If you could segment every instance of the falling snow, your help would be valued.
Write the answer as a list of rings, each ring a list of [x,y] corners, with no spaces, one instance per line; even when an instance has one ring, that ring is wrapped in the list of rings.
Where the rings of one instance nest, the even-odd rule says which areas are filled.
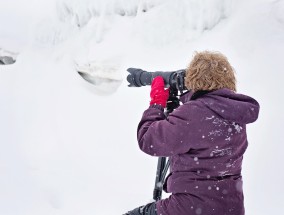
[[[238,133],[240,133],[241,132],[243,128],[238,124],[234,122],[233,125],[235,129],[237,132]]]
[[[208,136],[216,136],[214,137],[218,136],[222,136],[223,135],[223,131],[220,129],[218,130],[216,130],[210,131]]]
[[[227,141],[231,141],[231,137],[228,137],[224,139]]]
[[[226,171],[221,171],[217,172],[219,173],[219,176],[223,177],[227,175],[228,175],[229,171],[230,170],[224,170]]]
[[[231,155],[232,153],[232,148],[226,148],[224,149],[216,149],[211,152],[210,155],[211,157],[211,155],[217,157],[227,155]]]
[[[210,120],[214,118],[216,116],[212,116],[210,117],[206,117],[206,120]]]
[[[60,177],[58,177],[58,174],[51,174],[49,177],[44,177],[44,175],[41,175],[44,169],[52,169],[54,172],[53,167],[65,167],[61,169],[64,169],[64,168],[68,170],[69,164],[70,164],[70,168],[74,168],[74,165],[72,165],[73,161],[72,159],[67,156],[68,159],[55,159],[58,160],[58,162],[56,162],[56,165],[53,162],[46,162],[45,156],[40,156],[40,154],[36,154],[36,159],[33,159],[33,157],[29,157],[27,155],[28,159],[29,159],[27,163],[31,162],[31,167],[32,165],[39,166],[36,175],[40,177],[37,178],[31,178],[31,181],[34,182],[39,185],[40,188],[43,186],[44,189],[38,189],[36,192],[34,190],[32,190],[33,186],[28,186],[33,183],[29,183],[30,177],[29,173],[27,172],[28,177],[25,174],[20,174],[21,178],[24,178],[28,183],[26,183],[27,185],[27,189],[29,189],[29,195],[26,195],[27,197],[24,199],[20,198],[22,196],[22,193],[26,193],[25,190],[21,189],[21,183],[17,183],[17,181],[13,182],[10,187],[10,183],[5,183],[6,181],[9,182],[10,176],[9,174],[3,174],[2,180],[5,182],[1,184],[7,187],[7,190],[12,190],[17,188],[20,197],[13,198],[13,202],[14,205],[17,205],[17,203],[19,204],[19,207],[15,207],[15,208],[20,208],[19,210],[23,211],[22,214],[26,214],[26,212],[24,208],[21,208],[22,205],[26,204],[26,199],[30,200],[31,198],[33,200],[37,198],[33,198],[39,195],[44,196],[48,195],[48,193],[46,192],[46,189],[49,190],[58,190],[57,187],[60,186],[60,183],[65,184],[63,182],[66,181],[66,178],[68,179],[68,174],[59,174]],[[64,138],[67,138],[66,140],[68,140],[67,138],[70,135],[70,133],[73,134],[71,135],[73,137],[73,135],[75,134],[75,132],[73,132],[73,126],[75,131],[75,126],[74,125],[81,125],[82,129],[79,129],[79,131],[76,132],[78,133],[78,136],[76,136],[76,138],[70,138],[70,140],[68,145],[68,152],[78,152],[78,155],[82,155],[82,157],[79,157],[80,159],[77,160],[80,161],[81,163],[78,163],[78,166],[84,166],[84,165],[88,167],[88,165],[93,163],[91,159],[95,159],[97,156],[92,156],[90,159],[85,159],[86,156],[88,158],[88,154],[86,155],[84,153],[80,153],[77,148],[76,139],[79,139],[81,136],[85,138],[83,140],[80,141],[81,143],[84,141],[87,142],[89,138],[92,139],[94,138],[93,132],[85,132],[88,129],[88,127],[91,127],[90,124],[88,122],[94,122],[94,120],[92,120],[92,115],[96,116],[95,114],[92,114],[92,111],[96,112],[96,109],[92,109],[92,111],[90,111],[90,113],[87,112],[89,111],[88,109],[85,108],[84,111],[78,111],[78,116],[76,111],[79,110],[79,108],[75,102],[73,106],[71,105],[70,108],[75,107],[75,109],[70,109],[74,117],[74,123],[72,123],[72,125],[61,123],[61,118],[58,119],[58,121],[60,126],[60,122],[62,125],[65,125],[63,133]],[[21,80],[22,83],[25,83],[25,85],[34,87],[33,89],[40,89],[41,85],[43,87],[46,86],[44,81],[40,82],[40,85],[33,85],[32,77],[30,77],[30,74],[32,73],[27,73],[24,66],[29,64],[37,65],[35,64],[37,60],[32,54],[34,53],[32,52],[33,50],[30,51],[32,53],[29,57],[29,52],[26,52],[21,56],[22,61],[19,61],[20,64],[18,64],[24,67],[21,68],[22,73],[25,73],[25,78],[22,75],[23,79],[20,79],[20,77],[15,78]],[[207,117],[206,120],[211,120],[218,130],[218,127],[222,128],[224,132],[223,132],[224,137],[226,141],[231,141],[234,140],[234,137],[232,137],[227,135],[227,132],[231,135],[235,134],[235,131],[237,133],[243,132],[242,126],[235,124],[233,126],[232,124],[216,118],[216,117],[212,116]],[[263,42],[261,38],[269,38],[269,37],[257,37],[256,33],[254,38],[254,30],[253,25],[249,26],[249,32],[252,35],[253,41],[250,41],[250,38],[244,37],[243,40],[238,38],[234,41],[240,42],[245,42],[246,44],[253,45],[254,48],[257,48],[256,43],[258,45],[259,49],[267,50],[262,48],[267,44],[269,44],[269,48],[270,50],[267,51],[272,51],[273,49],[270,49],[270,47],[275,47],[273,45],[278,45],[277,47],[280,47],[279,44],[277,42],[275,44],[266,43],[266,39],[263,39]],[[87,36],[81,33],[82,35],[79,36],[75,36],[70,33],[70,37],[72,38],[66,43],[67,46],[76,47],[78,43],[79,45],[78,47],[82,46],[82,49],[86,49],[88,47],[84,46],[84,44],[78,42],[78,40],[75,40],[76,38],[89,38]],[[86,178],[91,178],[93,175],[87,171],[85,174],[85,171],[80,172],[81,168],[79,168],[79,174],[76,175],[76,177],[74,178],[74,182],[80,181],[87,184],[89,183],[88,181],[86,182],[84,180],[86,180]],[[85,96],[85,94],[83,94],[83,96],[80,96],[80,101],[82,105],[86,100],[86,103],[88,106],[93,107],[92,105],[94,100],[100,100],[100,98],[97,98],[90,94]],[[270,12],[271,10],[269,10],[269,13],[271,16],[266,17],[265,22],[260,24],[263,25],[263,28],[268,26],[272,28],[269,28],[269,30],[271,34],[268,35],[274,35],[271,32],[274,28],[275,25],[271,21],[273,21],[274,14]],[[22,148],[24,148],[26,152],[33,151],[30,147],[28,137],[25,137],[24,135],[21,136],[21,138],[18,138],[20,140]],[[73,196],[77,195],[73,195],[72,198],[64,199],[64,201],[67,201],[64,207],[61,208],[61,210],[55,211],[61,214],[68,214],[69,209],[71,212],[72,208],[66,207],[66,205],[70,205],[68,201],[71,201],[77,200]],[[268,65],[265,67],[262,66],[265,64],[259,61],[256,64],[252,62],[250,63],[250,68],[252,66],[254,68],[256,67],[257,64],[257,68],[259,68],[259,70],[255,70],[260,74],[259,71],[265,74],[265,69],[269,68],[269,60],[266,63],[268,62]],[[72,84],[72,88],[71,87],[67,89],[69,90],[68,93],[65,94],[68,95],[68,93],[70,94],[71,91],[73,96],[72,98],[73,100],[76,101],[77,98],[76,95],[79,95],[79,93],[81,93],[80,88],[77,89],[77,84]],[[54,151],[53,145],[49,144],[49,150],[44,150],[46,157],[53,157],[57,155],[54,155],[55,150],[58,150],[60,152],[61,149],[57,144]],[[122,135],[125,134],[123,132],[120,132],[121,130],[118,129],[118,133],[121,133],[117,137],[114,142],[117,141],[120,142],[120,136],[123,136],[124,140],[123,141],[133,145],[133,140],[128,137],[132,135]],[[55,71],[54,74],[57,74],[56,76],[58,80],[64,80],[65,82],[69,83],[71,79],[68,79],[71,76],[67,75],[64,77],[64,79],[61,77],[59,72],[57,72],[57,66],[52,69]],[[60,192],[58,193],[59,196],[61,195],[63,199],[64,196],[70,192],[69,187],[67,185],[62,187],[62,189],[60,189]],[[38,139],[36,139],[37,137],[35,137],[35,140],[39,140],[46,135],[53,135],[52,132],[48,132],[48,128],[47,127],[40,133],[41,135],[39,135]],[[215,42],[215,44],[218,44],[217,36],[221,36],[216,34],[214,35],[214,31],[211,32],[211,37],[210,41],[208,43],[212,43],[213,44]],[[255,14],[257,14],[258,8],[255,8],[253,15],[250,13],[250,16],[247,18],[246,16],[246,22],[250,22],[250,20],[254,20]],[[22,160],[17,160],[17,159],[23,159],[22,157],[19,158],[15,156],[15,158],[13,156],[9,155],[9,152],[7,157],[11,157],[11,161],[12,159],[16,159],[12,161],[17,161],[17,163],[26,163],[26,162],[21,162]],[[214,156],[222,156],[226,154],[215,150],[210,155]],[[270,209],[266,210],[267,211],[271,211],[271,214],[273,209],[274,214],[281,214],[277,213],[277,209],[275,210],[275,207],[278,207],[274,204],[271,205]],[[19,104],[20,99],[15,97],[16,99],[12,100],[12,106],[18,107],[17,104]],[[38,208],[45,208],[46,202],[43,202],[43,200],[40,199],[39,202],[36,203],[40,206]],[[88,30],[88,27],[93,25],[91,25],[91,22],[89,23],[90,25],[86,26],[84,28],[82,28],[85,32],[92,32],[92,34],[96,34],[96,31],[90,31],[90,29]],[[48,97],[49,94],[47,93],[43,95],[47,95],[44,100],[48,103],[52,104],[53,100]],[[234,32],[230,32],[231,35],[226,34],[226,30],[224,36],[228,36],[228,41],[234,40],[234,37],[232,36]],[[113,207],[116,208],[115,211],[121,211],[124,210],[127,207],[124,205],[122,206],[119,205],[119,207]],[[262,56],[261,51],[258,52],[254,52],[255,59],[259,59]],[[110,32],[117,37],[117,34],[115,34],[121,32],[125,32],[122,30],[118,26],[117,29],[119,29],[117,32],[115,30]],[[95,189],[95,192],[100,193],[103,195],[110,192],[104,192],[104,189],[100,190],[101,188]],[[93,146],[93,144],[87,144],[80,148],[85,148],[88,153],[89,151],[91,152],[93,148],[89,149],[87,148],[88,146]],[[201,214],[202,213],[202,209],[201,208],[194,208],[194,211],[191,212],[194,213],[195,210],[196,214]],[[5,77],[10,77],[8,75],[4,74],[5,71],[3,72],[3,77],[2,77],[2,71],[1,71],[1,80],[3,80],[3,83],[5,82],[6,79]],[[12,96],[17,96],[17,91],[9,90],[6,86],[7,92],[12,92]],[[267,1],[266,6],[268,7],[269,4],[271,2],[273,2],[274,5],[280,4],[278,2],[282,1]],[[94,191],[92,189],[89,189],[90,191],[85,195],[87,199],[89,196],[92,196],[93,194],[92,192]],[[31,127],[25,125],[23,128],[20,127],[20,125],[16,127],[19,127],[19,130],[22,129],[22,131],[25,131],[25,129],[29,129]],[[237,10],[235,11],[236,19],[233,20],[238,24],[240,23],[237,20],[241,20],[242,19],[237,17]],[[234,28],[237,28],[233,30],[244,30],[245,33],[245,27],[243,27],[241,29],[237,27],[242,25],[234,25]],[[88,204],[84,205],[84,207],[81,208],[86,208],[86,210],[92,210],[93,207],[89,206]],[[147,65],[151,65],[151,67],[155,68],[155,66],[161,65],[155,62],[154,64],[151,64],[152,62],[149,63],[149,61]],[[60,89],[63,88],[61,84],[57,86],[56,83],[54,84],[54,89]],[[63,50],[69,50],[65,52],[69,52],[70,49],[65,46],[65,44],[62,45],[61,49]],[[228,163],[226,164],[226,168],[234,167],[234,163]],[[277,66],[273,68],[271,71],[280,71],[276,69],[280,66],[274,65],[275,64],[273,60],[273,65],[272,66]],[[109,23],[109,20],[104,20],[109,26],[106,27],[107,30],[109,27],[112,27],[112,23]],[[104,52],[96,49],[92,49],[95,50],[98,53],[98,55],[104,55]],[[45,212],[50,210],[41,210],[36,212],[39,214],[45,214]],[[13,9],[15,13],[10,12],[10,14],[21,14],[17,13],[17,9],[15,4],[15,7],[13,7]],[[202,133],[199,134],[200,136],[202,135],[202,138],[208,137],[208,133]],[[135,29],[130,29],[130,30],[140,29],[141,31],[144,31],[145,28],[143,26],[141,28],[137,28],[137,25],[135,26]],[[271,195],[272,198],[274,198],[270,201],[272,204],[273,202],[279,202],[275,200],[275,197],[272,196],[277,196],[277,195]],[[7,140],[10,140],[10,137],[7,132],[7,135],[4,134],[4,137],[2,137],[5,140],[5,138],[7,138]],[[200,39],[196,38],[196,40],[194,40],[194,43],[198,45],[200,43]],[[146,43],[145,41],[143,41],[143,38],[141,38],[141,47],[143,47]],[[246,5],[246,8],[249,11],[254,8],[251,8],[250,4]],[[47,109],[49,106],[48,105],[44,105],[45,103],[40,103],[41,101],[39,100],[37,103],[39,104],[43,104],[42,107],[46,106]],[[254,210],[255,205],[248,205],[248,207],[250,207],[250,209],[252,211]],[[66,56],[63,54],[57,58],[59,62],[60,58],[66,58]],[[141,201],[142,198],[142,202],[145,197],[143,195],[141,195],[139,200],[137,199],[137,203],[138,201]],[[264,10],[265,7],[260,7],[259,8],[263,9],[262,13],[261,13],[261,17],[263,13],[265,15],[266,12]],[[240,191],[242,190],[241,187],[242,186],[240,182],[237,187]],[[261,94],[262,91],[255,91],[257,93],[259,92],[259,95],[261,95],[264,98],[265,94]],[[119,191],[117,193],[113,192],[113,195],[121,196],[121,193],[119,193]],[[226,48],[226,41],[223,42],[223,44],[221,48]],[[9,20],[13,20],[13,19],[3,19],[3,22],[9,22]],[[149,35],[154,35],[150,28],[150,31],[145,31],[149,33]],[[74,184],[74,187],[80,188],[80,184],[78,186],[76,184],[72,183],[72,186]],[[65,92],[65,91],[60,91],[61,93],[58,93],[56,95],[64,95],[64,93],[61,92]],[[93,180],[89,180],[90,182],[90,187],[94,186],[92,184]],[[274,189],[271,189],[271,186],[267,186],[267,191]],[[105,214],[113,214],[112,212],[114,211],[108,211]],[[98,46],[102,46],[103,47],[104,41],[101,42]],[[116,179],[118,181],[122,180],[118,175]],[[125,1],[126,5],[131,4],[129,2],[133,1]],[[251,198],[261,198],[257,196],[250,195],[252,196]],[[275,159],[267,159],[265,161],[274,161]],[[245,50],[244,53],[246,53],[247,50],[246,49],[252,48],[249,46],[246,49],[242,49]],[[266,178],[259,178],[259,180],[265,181]],[[52,137],[52,140],[57,138],[56,135],[54,134],[54,137]],[[23,104],[24,107],[30,107],[27,104]],[[225,111],[227,112],[227,109],[225,110],[220,109],[222,113]],[[241,5],[238,5],[239,7],[238,9],[243,9]],[[90,41],[83,41],[86,42],[87,44],[91,44]],[[88,117],[85,117],[84,113],[88,113]],[[280,136],[281,132],[275,132],[276,136],[278,133]],[[20,109],[27,110],[23,109],[23,106],[19,105]],[[34,133],[38,133],[36,131],[39,131],[36,129],[37,127],[35,126],[35,132]],[[8,166],[9,163],[13,163],[13,162],[9,162],[9,160],[6,162]],[[5,204],[10,202],[4,199]],[[257,4],[262,4],[261,2],[255,1]],[[104,33],[101,35],[108,35],[106,34],[107,32],[101,32]],[[229,51],[229,55],[233,56],[234,59],[234,55],[231,55],[232,53]],[[38,12],[38,9],[33,9],[35,12]],[[140,20],[144,17],[140,14]],[[6,26],[14,26],[8,23]],[[105,44],[109,44],[110,41],[106,41]],[[116,51],[116,47],[113,46],[113,50]],[[247,63],[247,60],[244,58],[244,63]],[[257,192],[254,192],[254,190],[250,191],[252,194]],[[100,197],[96,201],[99,201],[100,199],[105,199]],[[112,179],[112,177],[106,177],[104,179],[110,178],[109,179]],[[74,11],[74,17],[76,15],[76,10]],[[157,35],[158,38],[162,38],[159,36],[159,34],[154,34]],[[2,85],[4,90],[5,89],[5,84]],[[261,211],[260,209],[258,209],[258,205],[256,207],[258,211]],[[152,14],[155,15],[155,11],[153,10]],[[222,31],[222,28],[220,28],[225,26],[219,26],[220,29]],[[29,108],[32,111],[37,109]],[[141,159],[141,163],[144,162],[144,159]],[[232,20],[228,19],[228,24]],[[209,30],[204,33],[205,34],[211,31]],[[172,34],[162,34],[167,36]],[[190,49],[186,50],[190,52],[194,50],[190,50]],[[5,97],[1,97],[5,102]],[[107,166],[109,164],[109,162],[107,162],[105,164]],[[144,177],[148,177],[148,175],[146,173]],[[29,112],[25,113],[28,117]],[[32,113],[29,115],[34,116],[34,113]],[[280,39],[280,30],[278,35]],[[60,97],[58,96],[58,102],[60,100]],[[66,100],[67,103],[70,103],[69,100]],[[251,108],[251,111],[254,111],[254,108]],[[97,121],[101,120],[97,118],[95,119]],[[47,183],[48,187],[45,187],[43,185],[46,185]],[[84,118],[89,120],[83,121]],[[81,121],[78,122],[76,120],[80,119]],[[180,44],[184,45],[184,43],[180,42]],[[40,95],[40,92],[44,92],[44,91],[38,91]],[[9,98],[10,94],[8,94],[7,98]],[[140,103],[136,105],[140,107]],[[281,126],[277,126],[277,128],[281,128]],[[93,174],[96,174],[97,171],[92,171],[95,172]],[[93,13],[92,10],[87,10]],[[173,65],[173,67],[178,66],[178,65]],[[246,66],[244,66],[245,70],[247,69]],[[35,171],[34,168],[32,168],[32,171]],[[81,4],[81,5],[88,5],[88,4]],[[242,81],[243,83],[247,83],[245,81]],[[126,155],[127,153],[130,153],[126,150]],[[5,162],[6,157],[3,158]],[[224,190],[222,192],[224,194],[224,192],[227,192]],[[61,160],[65,161],[60,163]],[[214,169],[216,168],[216,166],[213,166]],[[5,29],[5,25],[3,25],[4,29]],[[131,48],[133,48],[133,46],[130,45]],[[155,49],[155,46],[153,46],[153,49]],[[70,55],[72,55],[72,49]],[[183,54],[182,51],[178,51]],[[129,62],[133,62],[133,61],[129,60]],[[50,89],[47,86],[46,89]],[[65,120],[65,122],[68,122],[68,120]],[[252,136],[252,142],[253,142],[253,136]],[[35,150],[38,153],[39,150]],[[124,157],[128,158],[128,155]],[[16,30],[17,26],[14,27]],[[77,10],[77,12],[82,10]],[[206,46],[206,44],[204,44],[204,47]],[[26,64],[24,64],[24,61],[26,62]],[[35,88],[35,86],[37,86],[38,88]],[[79,93],[74,93],[79,91]],[[5,122],[5,117],[4,117],[4,122]],[[46,119],[42,117],[41,119]],[[66,130],[66,135],[64,135]],[[214,134],[212,133],[212,138]],[[226,174],[224,173],[224,170],[222,174]],[[56,180],[53,180],[54,178],[56,178]],[[280,26],[281,23],[278,23]],[[242,71],[239,71],[240,74]],[[5,4],[1,6],[5,6]],[[17,34],[17,35],[21,35],[21,34]],[[115,45],[113,43],[110,44]],[[246,58],[251,60],[250,58]],[[264,69],[260,69],[260,68],[264,68]],[[13,85],[11,85],[13,89]],[[72,90],[76,90],[76,91],[72,91]],[[103,101],[103,102],[107,102],[107,101]],[[3,113],[7,113],[4,111]],[[71,119],[66,117],[67,119]],[[62,122],[64,118],[62,118]],[[84,127],[84,123],[85,123],[85,127]],[[215,131],[215,129],[211,129]],[[84,137],[84,133],[86,137]],[[62,149],[64,156],[64,152]],[[113,156],[117,156],[114,154]],[[48,156],[48,155],[52,155],[52,156]],[[42,164],[44,168],[42,168]],[[97,165],[97,166],[101,166],[101,165]],[[99,171],[99,172],[103,172],[103,171]],[[122,195],[122,197],[126,197]],[[86,202],[86,201],[82,201],[82,202]],[[274,184],[278,185],[277,183]],[[68,2],[67,0],[65,2]],[[206,4],[206,2],[203,3]],[[46,3],[46,5],[49,5]],[[2,31],[5,32],[5,30]],[[88,55],[89,53],[85,55]],[[53,72],[52,70],[50,72]],[[48,81],[51,81],[47,79]],[[60,81],[60,83],[63,83]],[[33,92],[32,90],[30,92]],[[116,97],[113,98],[116,99]],[[186,124],[189,125],[189,123]],[[260,141],[263,141],[260,139]],[[121,155],[118,155],[121,157]],[[145,165],[145,163],[142,164]],[[125,167],[125,169],[128,167]],[[200,171],[197,172],[200,173]],[[210,189],[213,189],[210,187]],[[81,7],[78,8],[80,9]],[[81,16],[78,17],[80,18]],[[74,37],[75,39],[73,40]],[[224,33],[224,31],[222,33]],[[56,51],[54,51],[56,53]],[[141,52],[143,54],[143,52]],[[253,72],[253,70],[251,70]],[[3,90],[1,92],[3,92]],[[62,110],[64,110],[64,108]],[[64,113],[64,111],[62,111]],[[152,148],[152,146],[150,146]],[[21,151],[19,151],[21,153]],[[28,154],[30,156],[30,154]],[[131,184],[129,184],[131,186]],[[265,208],[265,206],[263,206]]]

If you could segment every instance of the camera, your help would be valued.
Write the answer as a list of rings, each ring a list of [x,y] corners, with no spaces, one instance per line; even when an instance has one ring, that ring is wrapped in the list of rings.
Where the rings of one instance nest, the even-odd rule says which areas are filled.
[[[186,71],[183,69],[175,71],[163,72],[159,71],[155,72],[148,72],[141,69],[135,68],[128,68],[127,70],[129,73],[127,77],[127,81],[129,82],[129,87],[139,87],[149,85],[151,85],[153,79],[158,76],[162,76],[164,80],[166,88],[170,88],[171,91],[180,91],[181,93],[185,90],[187,90],[187,89],[184,84],[184,79]]]

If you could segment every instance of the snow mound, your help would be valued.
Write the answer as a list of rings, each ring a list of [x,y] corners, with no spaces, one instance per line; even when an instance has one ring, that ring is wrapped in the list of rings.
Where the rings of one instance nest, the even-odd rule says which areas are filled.
[[[94,89],[97,93],[106,94],[110,94],[116,91],[121,84],[122,82],[122,77],[120,74],[120,66],[119,64],[112,61],[105,60],[103,61],[94,61],[84,64],[79,65],[81,64],[76,63],[76,69],[83,79],[92,84]]]
[[[10,51],[5,50],[0,48],[0,65],[2,65],[13,64],[16,60],[16,58],[18,54]]]

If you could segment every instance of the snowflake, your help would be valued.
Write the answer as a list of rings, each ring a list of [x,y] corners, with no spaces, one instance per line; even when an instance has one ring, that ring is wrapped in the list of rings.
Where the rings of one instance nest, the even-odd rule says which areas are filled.
[[[210,154],[211,157],[215,155],[217,157],[227,155],[231,155],[232,153],[232,148],[226,148],[224,149],[217,149],[213,150]]]
[[[232,123],[234,127],[238,134],[239,133],[240,133],[243,128],[238,124],[234,122]]]

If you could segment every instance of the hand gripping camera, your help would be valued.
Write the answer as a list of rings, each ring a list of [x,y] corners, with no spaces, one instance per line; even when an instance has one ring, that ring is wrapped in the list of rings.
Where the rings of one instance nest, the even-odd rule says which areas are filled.
[[[129,82],[129,87],[139,87],[148,85],[152,85],[151,84],[154,78],[158,76],[162,76],[164,80],[166,88],[170,88],[170,93],[169,98],[167,104],[167,109],[166,114],[170,113],[171,112],[176,108],[179,106],[179,102],[178,93],[182,94],[184,90],[189,90],[185,87],[184,80],[184,79],[186,71],[182,69],[182,70],[173,71],[167,72],[163,72],[159,71],[155,72],[148,72],[141,69],[133,68],[129,68],[126,70],[130,73],[127,77],[127,81]]]

